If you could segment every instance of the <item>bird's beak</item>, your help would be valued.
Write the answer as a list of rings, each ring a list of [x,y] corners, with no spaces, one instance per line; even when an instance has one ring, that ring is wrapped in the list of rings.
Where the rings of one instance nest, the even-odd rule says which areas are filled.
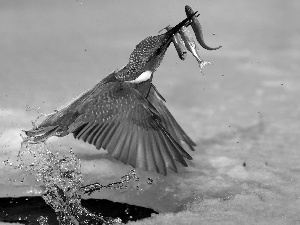
[[[144,71],[148,70],[153,72],[157,69],[161,62],[169,45],[171,44],[173,35],[177,33],[184,26],[188,27],[191,23],[191,19],[195,16],[197,12],[195,12],[195,13],[191,15],[178,24],[174,27],[166,32],[166,33],[155,36],[152,36],[145,39],[136,46],[142,45],[141,46],[144,44],[143,42],[147,41],[152,38],[154,43],[153,46],[149,46],[147,47],[152,48],[151,51],[152,52],[150,57],[149,58],[146,67],[144,64]]]
[[[191,15],[181,22],[171,29],[164,34],[166,35],[170,35],[170,38],[175,34],[184,26],[186,27],[190,25],[191,24],[191,20],[198,12],[197,10],[195,13]]]

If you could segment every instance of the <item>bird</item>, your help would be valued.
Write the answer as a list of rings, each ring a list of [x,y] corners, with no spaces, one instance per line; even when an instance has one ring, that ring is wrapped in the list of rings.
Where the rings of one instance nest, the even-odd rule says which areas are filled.
[[[194,150],[195,144],[183,130],[164,104],[165,100],[152,83],[153,74],[159,66],[171,42],[172,36],[178,32],[182,26],[188,26],[196,12],[165,33],[159,35],[147,37],[138,44],[130,55],[128,64],[122,68],[114,71],[109,74],[92,88],[47,116],[40,124],[24,132],[32,142],[37,143],[45,140],[52,136],[63,137],[72,133],[75,138],[93,145],[98,149],[107,150],[108,154],[120,161],[133,167],[167,176],[169,170],[178,172],[176,161],[185,167],[189,166],[184,159],[192,160],[191,156],[185,150],[182,142],[186,143],[190,150]]]

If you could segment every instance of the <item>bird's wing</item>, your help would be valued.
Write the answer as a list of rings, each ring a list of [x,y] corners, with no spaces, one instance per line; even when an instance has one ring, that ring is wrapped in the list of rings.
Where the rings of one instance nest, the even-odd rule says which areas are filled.
[[[170,134],[176,141],[176,142],[181,143],[181,141],[183,141],[188,145],[190,149],[194,151],[194,146],[197,146],[196,145],[191,139],[183,130],[169,111],[165,105],[163,101],[165,101],[164,99],[159,93],[156,88],[152,83],[147,98],[152,105],[156,108],[159,113],[161,120],[162,124]]]
[[[126,83],[111,82],[103,85],[99,91],[85,101],[78,111],[80,115],[69,127],[69,132],[73,133],[74,137],[94,145],[98,149],[102,148],[108,151],[110,155],[126,164],[146,170],[153,171],[166,175],[168,168],[176,172],[177,170],[175,160],[180,162],[184,166],[188,166],[183,158],[192,159],[192,157],[178,144],[161,124],[155,108],[135,89]]]

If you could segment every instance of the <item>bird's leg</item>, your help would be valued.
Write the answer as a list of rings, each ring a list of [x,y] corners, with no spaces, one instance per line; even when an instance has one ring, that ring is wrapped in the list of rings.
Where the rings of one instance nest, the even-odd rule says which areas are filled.
[[[27,137],[26,141],[27,140],[32,143],[39,143],[45,141],[50,137],[55,135],[59,128],[59,126],[49,126],[47,127],[42,127],[38,129],[28,131],[24,131]]]

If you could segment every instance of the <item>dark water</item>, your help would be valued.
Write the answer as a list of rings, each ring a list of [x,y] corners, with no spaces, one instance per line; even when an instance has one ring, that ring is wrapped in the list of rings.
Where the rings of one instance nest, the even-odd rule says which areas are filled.
[[[3,198],[0,199],[0,219],[2,222],[30,224],[39,224],[38,220],[41,216],[47,218],[47,222],[52,225],[58,224],[57,217],[54,210],[48,205],[45,202],[41,197],[36,196],[36,197]],[[91,212],[115,219],[120,218],[125,224],[129,221],[134,221],[149,217],[150,217],[152,213],[156,213],[155,211],[143,207],[133,206],[123,203],[117,203],[106,200],[92,199],[87,200],[82,200],[82,206],[90,210]]]

